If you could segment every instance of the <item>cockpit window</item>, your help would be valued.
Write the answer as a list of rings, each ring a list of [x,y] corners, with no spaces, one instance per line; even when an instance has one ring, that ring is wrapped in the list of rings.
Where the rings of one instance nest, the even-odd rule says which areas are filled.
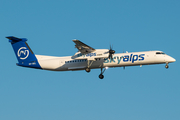
[[[165,55],[165,53],[163,52],[156,52],[156,54],[161,54]]]

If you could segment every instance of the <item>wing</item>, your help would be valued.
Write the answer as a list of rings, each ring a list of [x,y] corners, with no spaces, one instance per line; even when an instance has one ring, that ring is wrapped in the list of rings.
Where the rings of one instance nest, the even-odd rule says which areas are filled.
[[[95,51],[95,49],[89,46],[78,40],[74,40],[72,41],[76,44],[75,47],[76,48],[83,54],[91,53],[91,52]]]

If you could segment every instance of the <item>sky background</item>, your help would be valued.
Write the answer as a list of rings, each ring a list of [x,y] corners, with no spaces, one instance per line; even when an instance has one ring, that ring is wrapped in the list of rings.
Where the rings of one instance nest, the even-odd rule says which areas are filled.
[[[180,0],[84,0],[0,0],[0,53],[1,57],[0,68],[0,120],[180,120],[180,82],[179,71],[180,65],[179,61],[180,43]],[[118,53],[125,51],[132,52],[156,50],[161,50],[167,54],[175,58],[177,62],[169,64],[169,69],[165,69],[165,64],[144,66],[126,67],[126,69],[120,68],[111,68],[105,71],[103,80],[99,80],[100,69],[95,69],[88,73],[81,71],[56,72],[25,68],[16,66],[17,60],[13,50],[6,36],[14,36],[28,39],[28,43],[35,54],[59,56],[68,56],[73,55],[77,51],[71,39],[78,39],[90,46],[96,49],[109,49],[110,44],[113,44],[113,49]]]

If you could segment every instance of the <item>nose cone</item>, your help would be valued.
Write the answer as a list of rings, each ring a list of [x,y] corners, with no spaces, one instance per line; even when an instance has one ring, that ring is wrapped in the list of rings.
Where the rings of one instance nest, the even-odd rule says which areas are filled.
[[[177,60],[173,58],[172,57],[172,62],[175,62]]]
[[[175,59],[174,58],[169,56],[167,60],[169,62],[175,62],[177,60]]]

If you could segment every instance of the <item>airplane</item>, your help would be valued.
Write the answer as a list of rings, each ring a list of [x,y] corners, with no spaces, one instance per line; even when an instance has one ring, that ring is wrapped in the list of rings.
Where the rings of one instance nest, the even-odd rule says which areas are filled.
[[[100,80],[101,79],[105,78],[103,74],[107,68],[121,67],[125,68],[127,66],[140,66],[144,65],[161,64],[166,64],[164,68],[169,68],[168,64],[176,61],[174,58],[168,55],[161,51],[149,51],[141,52],[119,53],[115,54],[115,49],[114,51],[110,45],[110,49],[95,49],[85,44],[79,40],[72,40],[75,44],[75,48],[79,49],[78,50],[73,56],[57,57],[55,56],[35,55],[27,43],[27,39],[25,38],[19,38],[12,36],[8,36],[10,37],[7,37],[13,48],[18,61],[17,65],[19,66],[31,68],[32,68],[55,71],[68,71],[85,70],[85,71],[90,73],[91,69],[95,69],[100,68],[101,72],[99,76]]]

